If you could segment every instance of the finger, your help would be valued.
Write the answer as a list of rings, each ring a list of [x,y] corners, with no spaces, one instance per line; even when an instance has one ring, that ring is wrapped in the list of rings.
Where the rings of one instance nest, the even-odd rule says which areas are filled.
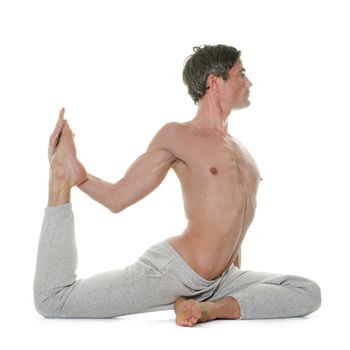
[[[62,119],[62,122],[59,128],[56,129],[52,137],[52,142],[55,147],[57,147],[59,143],[64,129],[66,125],[66,120]]]
[[[67,119],[64,120],[64,125],[67,130],[68,131],[72,133],[73,133],[71,128],[70,127],[69,123]]]
[[[68,123],[66,119],[62,119],[62,124],[57,127],[51,135],[50,138],[50,142],[53,147],[57,147],[60,141],[60,139],[65,128],[71,131],[69,127]]]
[[[62,121],[64,118],[65,113],[65,109],[63,106],[60,111],[60,115],[59,116],[61,119]]]
[[[61,132],[64,124],[63,115],[62,109],[60,112],[60,115],[55,127],[51,135],[51,137],[53,137]]]
[[[54,144],[56,148],[57,147],[60,141],[60,140],[62,133],[62,129],[58,136],[56,140],[55,138]]]
[[[63,118],[64,112],[63,108],[61,108],[59,112],[59,116],[56,124],[56,127],[60,124]]]
[[[64,108],[60,108],[62,109],[60,110],[58,119],[56,123],[55,129],[60,128],[61,128],[62,122],[64,118],[65,110]]]
[[[60,128],[56,128],[53,132],[50,137],[51,140],[57,139],[57,138],[61,132],[62,131],[62,127],[58,127]]]
[[[74,137],[75,135],[68,122],[68,120],[65,120],[65,123],[66,131],[72,135]]]

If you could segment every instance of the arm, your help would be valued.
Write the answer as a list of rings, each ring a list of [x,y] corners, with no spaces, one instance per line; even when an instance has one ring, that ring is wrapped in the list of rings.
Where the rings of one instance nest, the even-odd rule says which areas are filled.
[[[136,159],[132,165],[128,169],[122,179],[113,184],[102,180],[92,175],[88,175],[88,180],[78,187],[93,199],[100,203],[115,213],[117,213],[140,200],[153,191],[164,179],[173,162],[177,159],[172,152],[170,143],[173,138],[171,137],[172,129],[171,124],[167,124],[159,131],[150,144],[146,152]]]

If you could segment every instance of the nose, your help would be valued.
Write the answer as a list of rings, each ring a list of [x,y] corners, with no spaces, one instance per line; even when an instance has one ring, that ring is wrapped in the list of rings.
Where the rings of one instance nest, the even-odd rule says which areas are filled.
[[[253,84],[246,76],[246,84],[249,89],[250,87],[254,85]]]

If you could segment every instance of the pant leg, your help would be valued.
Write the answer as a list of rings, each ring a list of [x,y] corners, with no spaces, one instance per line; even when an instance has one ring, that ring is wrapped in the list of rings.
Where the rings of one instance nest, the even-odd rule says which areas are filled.
[[[36,270],[34,284],[34,300],[37,311],[45,317],[80,318],[102,318],[149,311],[171,309],[177,296],[185,292],[182,285],[161,266],[166,266],[166,262],[162,261],[157,265],[157,256],[153,257],[153,262],[149,263],[144,259],[139,259],[136,263],[121,270],[114,271],[98,274],[86,279],[76,280],[77,253],[74,235],[74,221],[70,203],[54,207],[46,207],[39,244]]]
[[[221,298],[225,296],[231,296],[239,303],[241,311],[241,319],[260,319],[281,318],[305,316],[315,311],[320,307],[321,301],[321,296],[320,287],[312,280],[297,276],[291,275],[283,275],[261,272],[243,271],[233,266],[228,272],[222,284],[216,294],[215,299]]]

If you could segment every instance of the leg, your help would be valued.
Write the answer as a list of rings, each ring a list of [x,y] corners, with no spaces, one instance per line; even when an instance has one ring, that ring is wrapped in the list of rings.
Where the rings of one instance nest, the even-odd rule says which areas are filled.
[[[316,283],[306,278],[295,276],[246,271],[242,271],[236,268],[231,268],[224,278],[220,287],[210,301],[199,302],[193,299],[178,298],[175,304],[176,321],[178,325],[187,326],[192,326],[198,322],[204,322],[216,319],[258,319],[277,318],[296,317],[305,316],[315,311],[320,307],[321,299],[320,288]]]
[[[300,317],[305,316],[315,311],[320,307],[321,301],[321,292],[319,286],[314,282],[308,279],[302,277],[290,275],[276,275],[268,277],[264,274],[253,272],[248,272],[242,279],[246,281],[252,279],[252,283],[242,290],[237,290],[229,294],[240,304],[241,310],[241,319],[262,319],[279,318]]]
[[[76,158],[76,152],[72,133],[67,122],[63,120],[64,110],[62,109],[55,129],[50,139],[49,150],[50,169],[48,206],[46,209],[39,245],[34,285],[34,299],[37,310],[42,314],[47,314],[48,305],[53,303],[47,294],[48,290],[52,294],[56,293],[61,298],[70,291],[74,287],[77,258],[74,235],[73,220],[70,203],[69,205],[71,188],[76,185],[84,181],[86,177],[86,172],[84,168]],[[69,288],[59,290],[63,286],[69,286]],[[50,309],[54,306],[50,305]]]
[[[321,294],[319,286],[311,280],[302,277],[291,275],[283,275],[261,272],[243,271],[236,268],[231,268],[228,273],[226,278],[217,294],[220,298],[221,295],[232,297],[239,305],[241,314],[240,319],[260,319],[277,318],[298,317],[305,316],[315,311],[320,307],[321,301]]]
[[[170,309],[180,291],[174,278],[164,269],[158,268],[156,260],[150,263],[140,258],[136,263],[122,270],[108,272],[97,274],[89,278],[77,280],[75,272],[77,265],[77,253],[74,236],[74,222],[70,203],[46,208],[39,246],[34,288],[35,305],[38,312],[42,315],[49,318],[106,318],[141,312]]]
[[[70,203],[66,203],[58,206],[46,208],[42,228],[38,249],[37,262],[34,283],[34,301],[37,311],[42,315],[46,317],[55,317],[58,311],[62,306],[61,302],[66,298],[75,286],[76,282],[76,277],[75,272],[77,265],[77,255],[75,243],[73,220],[73,216]]]
[[[46,208],[39,245],[34,285],[34,299],[36,308],[40,314],[46,317],[74,318],[79,317],[99,318],[112,317],[127,314],[171,308],[172,304],[180,293],[181,287],[165,269],[155,268],[156,261],[149,263],[145,260],[141,260],[123,270],[99,274],[83,280],[77,280],[75,273],[77,265],[77,254],[74,235],[74,222],[73,215],[69,201],[71,187],[80,183],[84,180],[86,174],[85,170],[77,160],[71,131],[67,125],[63,123],[59,145],[50,158],[51,162],[49,194],[49,206]]]

